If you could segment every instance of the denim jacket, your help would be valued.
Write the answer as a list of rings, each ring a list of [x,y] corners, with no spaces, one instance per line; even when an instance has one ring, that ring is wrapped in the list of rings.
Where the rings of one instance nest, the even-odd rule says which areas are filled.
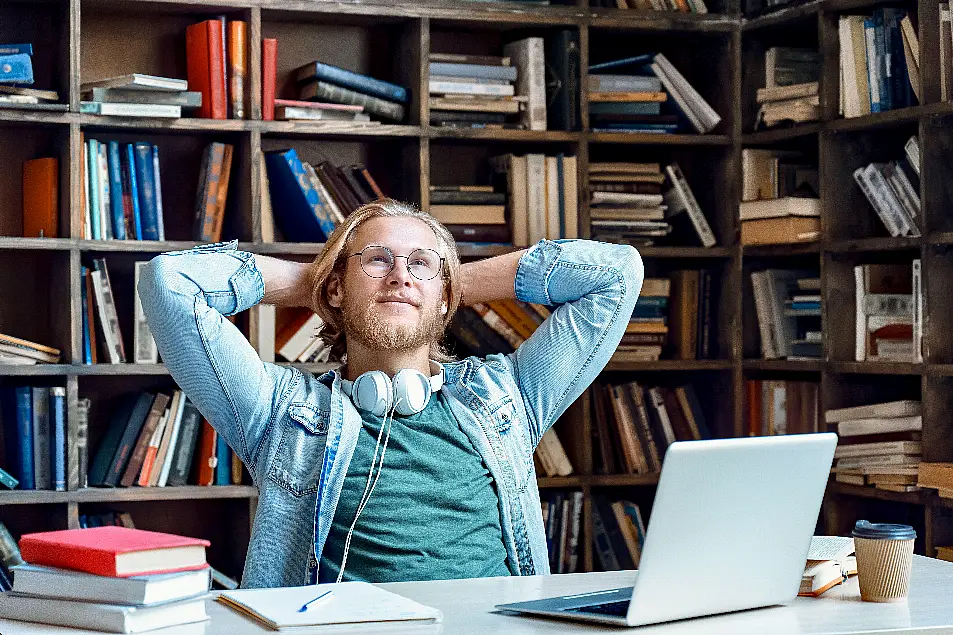
[[[313,584],[361,425],[361,416],[341,389],[341,374],[334,369],[320,378],[290,366],[264,363],[235,326],[223,318],[248,309],[262,300],[265,286],[253,254],[241,251],[233,241],[160,255],[151,260],[140,276],[138,294],[159,350],[174,379],[246,465],[260,493],[242,580],[243,588]],[[516,296],[523,301],[558,307],[515,353],[468,358],[445,364],[445,392],[458,422],[481,455],[496,483],[508,566],[514,576],[549,573],[547,546],[533,460],[534,449],[545,431],[583,393],[609,361],[632,314],[643,280],[642,260],[635,248],[582,240],[540,241],[520,258],[515,283]]]

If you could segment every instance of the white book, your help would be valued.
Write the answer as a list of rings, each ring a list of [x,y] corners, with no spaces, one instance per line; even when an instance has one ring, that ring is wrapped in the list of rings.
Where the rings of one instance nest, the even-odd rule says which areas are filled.
[[[516,85],[516,94],[528,97],[527,109],[521,114],[521,121],[530,130],[542,131],[547,129],[547,116],[545,70],[544,40],[540,37],[531,37],[504,45],[504,55],[510,57],[518,70]]]
[[[282,357],[291,362],[295,362],[317,336],[317,332],[324,324],[323,320],[316,314],[313,314],[304,324],[285,344],[278,352]]]
[[[869,434],[880,434],[896,432],[915,431],[922,430],[922,415],[904,417],[860,419],[838,422],[838,434],[842,436],[855,436]]]
[[[691,107],[686,97],[679,92],[679,88],[675,84],[673,80],[667,75],[665,70],[659,63],[655,62],[650,65],[651,69],[661,81],[669,95],[675,102],[698,133],[703,133],[707,132],[706,127],[698,115]]]
[[[0,365],[33,365],[38,363],[38,360],[7,352],[4,350],[0,350]]]
[[[864,176],[876,200],[876,204],[880,205],[884,212],[890,216],[894,224],[898,229],[898,236],[919,236],[919,231],[912,223],[903,211],[903,207],[884,177],[883,169],[886,164],[880,163],[871,163],[864,169]]]
[[[636,206],[653,207],[661,205],[664,197],[660,194],[646,194],[622,192],[609,192],[597,191],[592,193],[592,204],[610,203]]]
[[[94,102],[82,101],[80,108],[80,113],[107,116],[147,117],[166,118],[181,118],[181,105],[142,104],[105,102]]]
[[[771,301],[767,279],[767,272],[752,272],[751,277],[761,344],[762,358],[767,359],[774,359],[778,357],[777,348],[774,343],[774,334],[772,326],[772,314],[770,306]],[[767,421],[767,416],[762,420]]]
[[[90,162],[90,154],[89,147],[90,141],[87,140],[83,145],[84,179],[83,177],[84,195],[84,216],[83,220],[84,226],[84,235],[85,239],[93,239],[90,212],[91,214],[90,191],[90,177],[91,173]]]
[[[565,235],[564,238],[571,239],[578,238],[578,224],[579,226],[578,213],[579,209],[578,200],[577,158],[574,156],[562,156],[564,180]]]
[[[112,633],[138,633],[166,627],[202,622],[208,619],[204,598],[149,607],[140,607],[28,596],[9,593],[0,593],[0,617],[10,619]],[[203,631],[197,630],[176,630],[177,635],[193,635]]]
[[[164,216],[161,181],[159,160],[158,155],[158,146],[152,144],[153,177],[158,237],[159,241],[165,241],[164,220]]]
[[[296,361],[303,363],[307,363],[314,356],[324,347],[323,341],[319,338],[315,338],[299,356]]]
[[[133,73],[90,82],[86,82],[81,85],[81,92],[89,91],[95,88],[115,88],[161,90],[173,92],[188,91],[188,80],[135,73]]]
[[[920,153],[918,137],[914,135],[905,143],[904,150],[907,158],[917,175],[920,176]]]
[[[142,307],[138,292],[138,288],[141,272],[147,263],[143,261],[136,261],[134,271],[134,312],[134,363],[141,364],[158,364],[158,353],[156,344]]]
[[[511,96],[515,94],[515,87],[511,84],[490,84],[471,82],[462,82],[438,81],[430,80],[428,85],[430,94],[446,95],[463,94],[494,96]]]
[[[547,239],[554,240],[562,238],[560,234],[560,211],[559,206],[562,194],[558,182],[558,169],[559,159],[555,156],[545,156],[546,184],[546,231],[545,236]]]
[[[93,269],[91,273],[97,311],[105,340],[107,356],[111,364],[125,363],[118,318],[109,282],[103,271]]]
[[[174,396],[173,403],[174,413],[172,421],[172,429],[168,445],[168,450],[163,460],[158,480],[156,485],[160,487],[165,487],[167,483],[179,437],[186,398],[183,391],[177,390]]]
[[[261,209],[260,228],[261,238],[263,243],[275,243],[274,219],[270,193],[270,185],[265,162],[264,153],[259,153],[259,183],[261,203]]]
[[[853,457],[902,454],[920,454],[922,451],[922,443],[918,441],[898,441],[894,442],[885,442],[865,443],[842,445],[838,445],[835,451],[834,459]]]
[[[546,237],[547,228],[546,217],[547,198],[546,193],[546,157],[541,154],[527,154],[527,179],[526,183],[528,224],[529,230],[529,244],[533,245]]]
[[[872,207],[891,235],[895,237],[901,235],[901,230],[890,212],[883,207],[883,201],[875,195],[873,188],[869,180],[869,174],[866,166],[857,168],[853,173],[854,178]]]
[[[559,438],[555,431],[551,427],[543,434],[540,443],[543,447],[548,459],[552,462],[552,471],[548,476],[567,476],[571,474],[573,470],[571,463]]]
[[[111,186],[109,176],[107,146],[103,143],[97,143],[98,157],[98,167],[97,172],[98,176],[99,196],[99,205],[100,225],[102,232],[101,238],[108,240],[114,238],[113,223],[110,192]]]
[[[855,361],[865,361],[866,357],[867,341],[867,325],[866,302],[865,297],[867,285],[866,284],[866,267],[862,265],[854,266],[855,292]],[[832,421],[828,418],[828,422]]]
[[[838,469],[846,469],[857,468],[867,466],[875,466],[900,465],[904,466],[915,465],[921,461],[920,455],[874,455],[876,456],[856,457],[838,459],[836,464]]]
[[[746,201],[740,203],[739,209],[740,221],[796,216],[807,217],[820,217],[820,200],[815,198],[789,197],[770,199]]]
[[[705,133],[710,131],[720,122],[721,118],[671,63],[663,54],[659,53],[654,57],[654,62],[660,66],[665,74],[678,89],[679,94],[685,98],[691,110],[695,111],[704,126],[699,132]],[[666,78],[660,77],[664,85]]]
[[[27,348],[20,347],[4,343],[0,340],[0,352],[10,355],[15,356],[34,361],[48,363],[58,363],[60,358],[47,353]]]
[[[252,307],[249,312],[249,335],[250,342],[263,362],[275,362],[276,310],[276,306],[262,303]]]
[[[848,19],[851,44],[853,52],[854,67],[852,75],[858,97],[858,110],[854,116],[867,115],[871,113],[870,89],[867,68],[868,59],[866,53],[866,35],[863,16],[849,16]]]
[[[922,344],[923,336],[923,303],[922,280],[922,267],[920,259],[913,259],[912,264],[913,315],[913,347],[914,363],[923,363],[923,348]]]
[[[860,98],[855,74],[856,70],[856,64],[851,36],[850,19],[842,16],[839,21],[838,28],[840,55],[840,89],[841,109],[844,117],[855,117],[861,115]]]
[[[668,206],[667,217],[674,216],[684,210],[688,213],[689,217],[701,243],[705,247],[713,247],[716,243],[715,237],[685,177],[677,163],[673,163],[664,168],[673,188],[666,193],[664,200]],[[671,195],[674,190],[674,196]]]
[[[864,27],[866,58],[867,56],[867,76],[871,108],[871,112],[879,112],[881,103],[879,74],[880,68],[880,60],[877,54],[876,41],[876,32],[873,25],[868,26],[867,22],[865,19]]]

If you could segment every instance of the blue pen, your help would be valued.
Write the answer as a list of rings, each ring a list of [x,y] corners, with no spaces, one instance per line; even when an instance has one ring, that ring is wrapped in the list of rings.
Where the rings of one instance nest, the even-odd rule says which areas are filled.
[[[310,606],[321,601],[329,599],[333,594],[333,590],[329,590],[309,601],[302,606],[297,612],[306,612]]]

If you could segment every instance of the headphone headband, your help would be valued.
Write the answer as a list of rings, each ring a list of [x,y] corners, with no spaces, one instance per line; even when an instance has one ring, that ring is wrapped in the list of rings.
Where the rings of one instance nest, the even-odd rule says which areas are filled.
[[[342,379],[341,384],[342,390],[357,408],[382,417],[396,403],[396,412],[405,416],[418,413],[426,407],[433,393],[441,390],[445,379],[444,367],[431,359],[431,370],[434,374],[429,377],[414,369],[401,369],[392,378],[382,371],[374,370],[363,373],[353,381]]]

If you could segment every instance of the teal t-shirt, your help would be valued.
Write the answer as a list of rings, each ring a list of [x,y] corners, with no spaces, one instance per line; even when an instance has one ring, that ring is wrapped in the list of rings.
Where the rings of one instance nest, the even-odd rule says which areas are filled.
[[[343,579],[379,582],[452,579],[511,575],[506,563],[496,486],[484,461],[460,427],[442,393],[438,391],[420,414],[394,417],[380,478],[354,529]],[[361,411],[363,422],[321,559],[319,582],[335,582],[340,568],[346,537],[363,493],[383,418]]]

